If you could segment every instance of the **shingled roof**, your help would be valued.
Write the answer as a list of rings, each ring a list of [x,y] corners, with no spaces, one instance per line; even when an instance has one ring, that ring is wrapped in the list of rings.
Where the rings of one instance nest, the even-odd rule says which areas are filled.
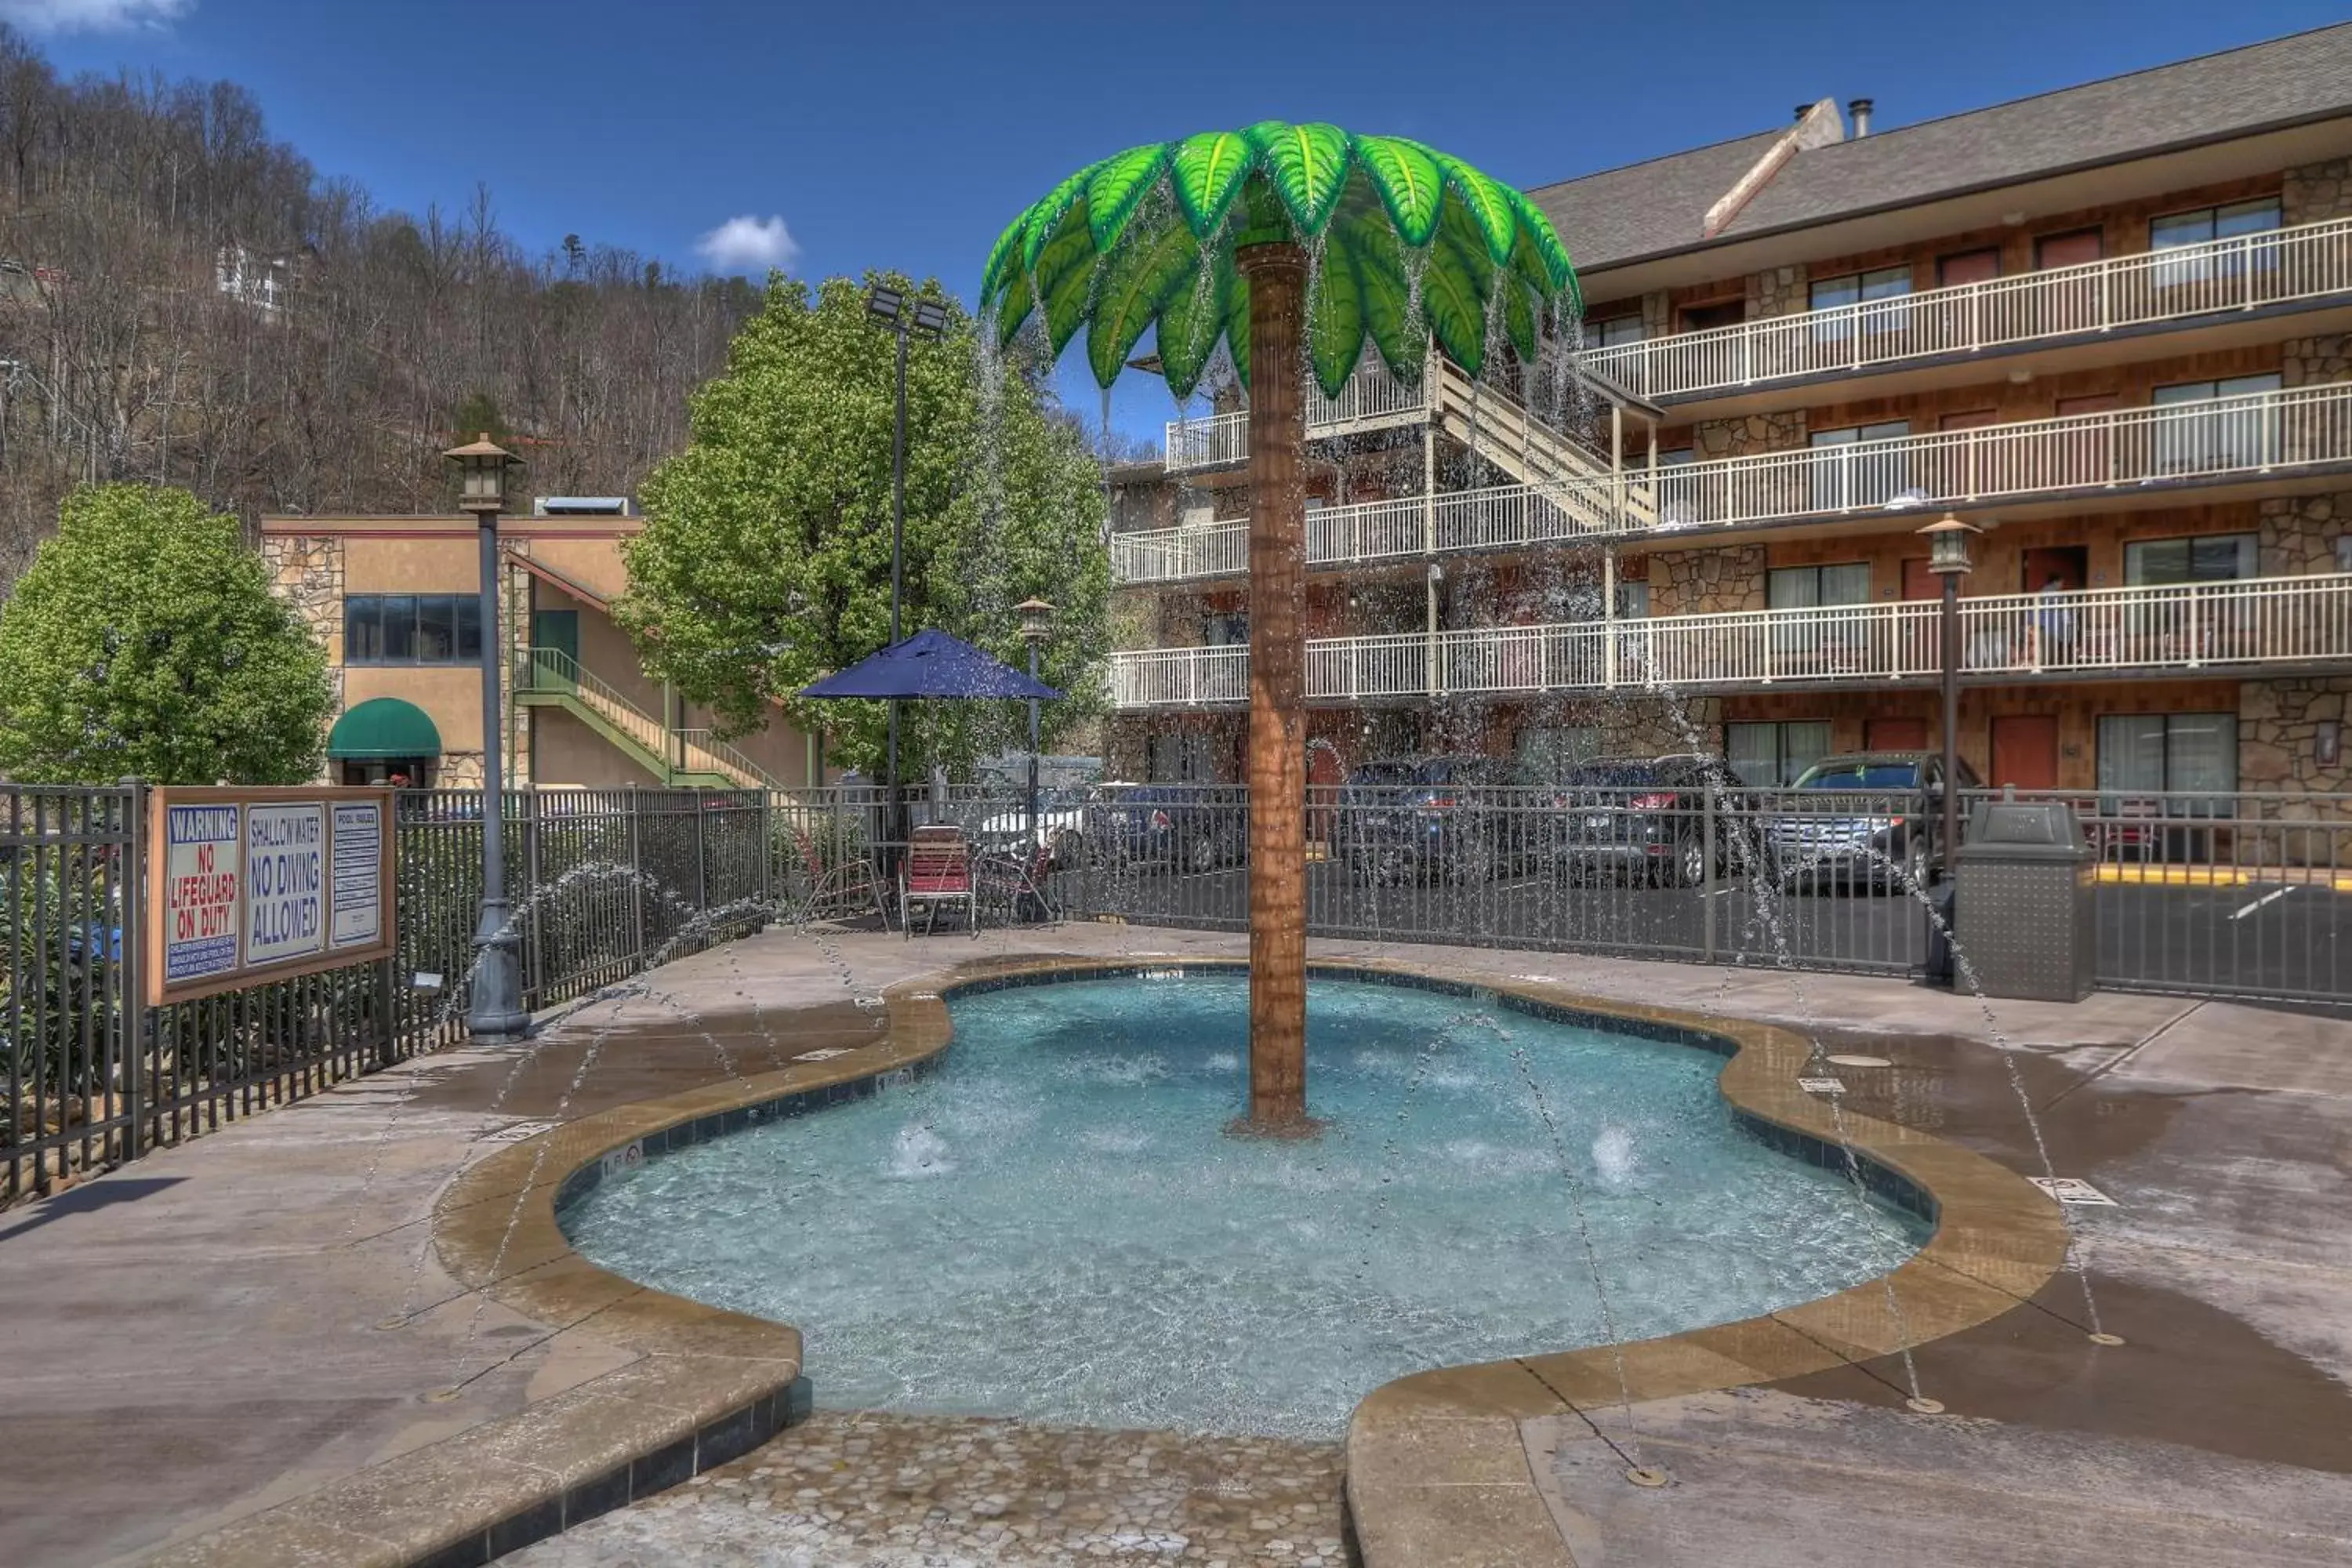
[[[1719,244],[2352,112],[2352,22],[1798,152],[1711,243]],[[1580,268],[1589,270],[1699,247],[1705,213],[1783,132],[1777,130],[1542,188],[1529,194],[1555,222]]]

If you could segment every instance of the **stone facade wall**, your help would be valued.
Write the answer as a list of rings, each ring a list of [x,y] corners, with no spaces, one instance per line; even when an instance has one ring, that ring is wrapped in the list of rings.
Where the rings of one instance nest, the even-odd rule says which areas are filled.
[[[1780,412],[1755,414],[1730,419],[1696,421],[1691,429],[1695,458],[1703,461],[1761,452],[1802,448],[1807,437],[1807,411],[1796,409]]]
[[[2300,166],[2284,171],[2281,189],[2283,221],[2290,226],[2352,215],[2352,156]]]
[[[2284,384],[2290,387],[2352,380],[2352,333],[2333,333],[2290,339],[2282,342],[2280,372]]]
[[[2268,497],[2258,502],[2261,574],[2271,576],[2338,573],[2347,569],[2344,541],[2352,520],[2352,491]]]
[[[1647,558],[1652,616],[1759,609],[1767,606],[1767,552],[1761,543],[1654,552]]]
[[[1748,275],[1746,281],[1747,312],[1750,319],[1801,313],[1810,309],[1809,268],[1801,263],[1783,266]]]
[[[1672,335],[1675,330],[1672,297],[1668,291],[1661,289],[1648,292],[1641,297],[1642,315],[1644,339],[1653,340]]]
[[[2342,728],[2352,707],[2352,677],[2336,676],[2244,681],[2240,687],[2240,786],[2245,790],[2303,795],[2333,794],[2352,790],[2352,770],[2347,770],[2341,749],[2336,764],[2324,766],[2316,760],[2320,725],[2336,725],[2339,749],[2346,739]]]
[[[342,541],[335,536],[268,535],[261,540],[260,552],[272,575],[274,592],[294,608],[299,617],[326,649],[338,705],[341,699],[344,574]]]

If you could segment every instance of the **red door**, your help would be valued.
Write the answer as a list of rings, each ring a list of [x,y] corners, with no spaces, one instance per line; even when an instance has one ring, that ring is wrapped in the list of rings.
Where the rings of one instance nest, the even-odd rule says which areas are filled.
[[[1993,787],[2011,786],[2023,791],[2056,789],[2058,783],[2058,723],[2054,715],[1995,716],[1991,724],[1991,768],[1989,782]]]
[[[2000,276],[2000,252],[1997,247],[1944,256],[1938,262],[1938,281],[1940,286],[1948,287],[1988,280]]]
[[[1929,569],[1927,558],[1906,558],[1902,563],[1902,598],[1907,601],[1941,599],[1940,580]]]
[[[1889,717],[1869,719],[1865,731],[1866,750],[1896,752],[1925,751],[1931,749],[1928,722],[1926,719]]]
[[[2035,268],[2044,270],[2072,266],[2100,259],[2103,252],[2102,231],[2096,227],[2042,237],[2035,244]]]

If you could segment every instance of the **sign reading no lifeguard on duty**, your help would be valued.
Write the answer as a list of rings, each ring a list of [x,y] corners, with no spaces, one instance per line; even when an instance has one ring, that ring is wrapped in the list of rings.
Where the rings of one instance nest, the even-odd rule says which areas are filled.
[[[318,787],[267,788],[168,786],[150,794],[148,999],[156,1005],[391,955],[394,945],[392,797],[389,790]]]

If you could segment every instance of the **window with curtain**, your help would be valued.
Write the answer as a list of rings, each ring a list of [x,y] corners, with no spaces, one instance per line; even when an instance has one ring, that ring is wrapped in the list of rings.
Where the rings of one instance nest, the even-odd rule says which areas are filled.
[[[2226,796],[2238,788],[2237,719],[2233,713],[2196,713],[2102,715],[2098,721],[2096,767],[2102,795],[2215,792]],[[2230,816],[2232,802],[2220,799],[2168,803],[2167,816]]]
[[[1811,510],[1838,511],[1882,505],[1908,487],[1910,454],[1906,448],[1869,446],[1909,435],[1907,420],[1896,420],[1811,433]]]
[[[2278,197],[2267,197],[2158,216],[2150,223],[2150,249],[2159,252],[2271,232],[2283,226],[2283,207]],[[2219,255],[2168,258],[2157,264],[2155,282],[2160,288],[2240,275],[2248,268],[2263,269],[2276,267],[2279,258],[2274,244],[2251,243],[2243,247],[2231,247]]]
[[[1850,336],[1857,321],[1864,331],[1884,331],[1901,322],[1900,307],[1870,308],[1874,302],[1899,298],[1911,292],[1911,270],[1907,266],[1879,268],[1811,281],[1808,302],[1813,311],[1826,311],[1847,306],[1863,307],[1856,311],[1826,317],[1812,323],[1816,340],[1832,340]]]
[[[1825,721],[1735,722],[1726,724],[1727,759],[1731,771],[1744,784],[1766,788],[1785,786],[1830,752],[1831,724]]]
[[[1204,615],[1202,618],[1203,642],[1206,646],[1217,647],[1244,644],[1248,641],[1248,616],[1245,611]]]
[[[1610,348],[1643,341],[1647,334],[1643,319],[1638,312],[1585,321],[1583,331],[1583,346],[1588,349]]]
[[[2258,536],[2251,532],[2173,539],[2127,542],[2125,547],[2126,585],[2152,585],[2250,579],[2259,574]]]
[[[2196,406],[2280,390],[2284,382],[2277,373],[2159,386],[2152,394],[2152,404],[2160,410],[2154,433],[2154,458],[2158,473],[2202,472],[2259,466],[2276,456],[2279,413],[2276,406],[2263,403],[2226,405],[2209,408]]]

